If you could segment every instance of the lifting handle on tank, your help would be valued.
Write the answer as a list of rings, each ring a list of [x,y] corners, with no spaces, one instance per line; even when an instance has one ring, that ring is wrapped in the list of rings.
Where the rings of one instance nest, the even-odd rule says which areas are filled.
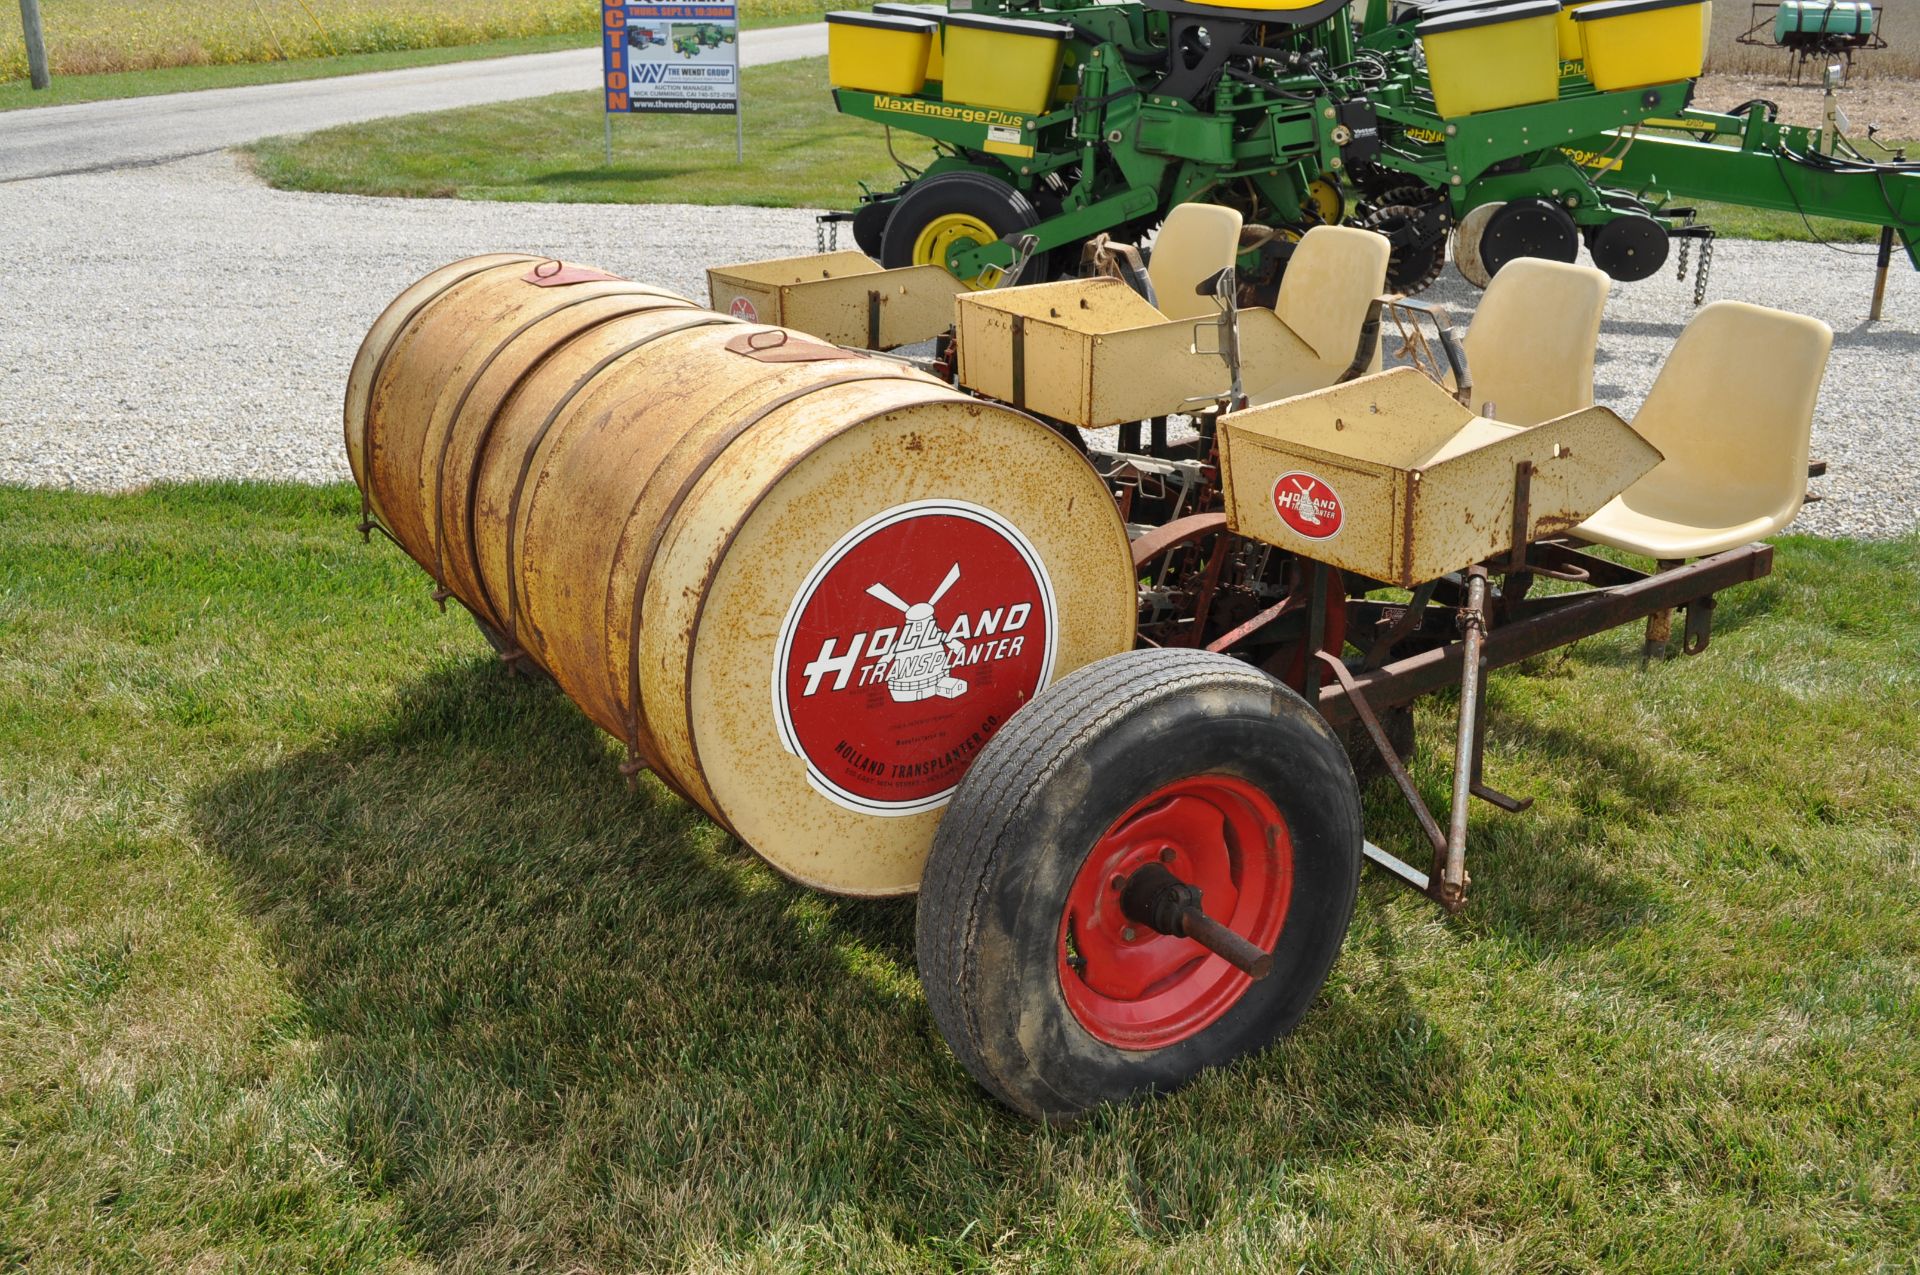
[[[1257,981],[1271,972],[1272,955],[1206,914],[1201,908],[1202,891],[1179,878],[1160,863],[1149,862],[1132,873],[1122,887],[1121,904],[1123,913],[1134,922],[1166,935],[1189,938]]]

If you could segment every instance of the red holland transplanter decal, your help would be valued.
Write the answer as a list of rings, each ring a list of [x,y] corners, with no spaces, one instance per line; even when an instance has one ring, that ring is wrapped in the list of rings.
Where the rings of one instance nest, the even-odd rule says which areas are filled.
[[[729,313],[732,317],[750,322],[758,321],[757,310],[749,298],[742,296],[734,298],[729,307]]]
[[[805,762],[812,785],[836,804],[874,815],[909,815],[943,805],[987,739],[1050,680],[1057,642],[1057,615],[1050,582],[1036,550],[1019,530],[989,509],[959,501],[929,500],[890,508],[854,529],[820,559],[797,594],[779,633],[773,672],[774,710],[783,745]]]
[[[1330,539],[1340,531],[1344,521],[1344,510],[1340,499],[1331,486],[1317,476],[1301,471],[1291,471],[1280,476],[1272,492],[1275,508],[1283,523],[1298,534],[1316,540]]]

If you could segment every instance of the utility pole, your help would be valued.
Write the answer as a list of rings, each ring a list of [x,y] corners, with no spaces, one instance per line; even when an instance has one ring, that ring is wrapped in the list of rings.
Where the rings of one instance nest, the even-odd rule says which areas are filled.
[[[39,7],[39,0],[20,0],[22,21],[31,87],[37,91],[49,88],[50,79],[43,37]]]

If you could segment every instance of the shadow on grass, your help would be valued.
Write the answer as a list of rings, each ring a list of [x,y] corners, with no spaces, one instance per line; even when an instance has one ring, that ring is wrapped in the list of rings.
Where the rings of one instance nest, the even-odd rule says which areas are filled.
[[[1597,724],[1580,730],[1548,725],[1514,708],[1497,674],[1490,686],[1486,730],[1490,746],[1483,781],[1516,797],[1538,796],[1537,804],[1522,812],[1505,812],[1476,798],[1470,801],[1467,853],[1469,903],[1459,922],[1476,932],[1514,940],[1537,952],[1593,946],[1646,923],[1656,907],[1656,894],[1633,875],[1608,863],[1606,847],[1592,843],[1597,826],[1633,827],[1651,816],[1682,810],[1692,796],[1684,779],[1667,771],[1656,753],[1634,737]],[[1418,869],[1428,869],[1431,845],[1391,780],[1383,775],[1369,780],[1364,791],[1368,837]],[[1445,740],[1417,771],[1421,792],[1443,830],[1448,822],[1452,768],[1452,730],[1458,699],[1443,695],[1423,701],[1416,711],[1444,723]],[[1539,794],[1502,776],[1501,754],[1556,759],[1557,792]],[[1421,747],[1428,750],[1434,735],[1424,732]]]
[[[688,165],[654,167],[624,166],[602,167],[580,170],[542,171],[524,178],[516,184],[530,189],[556,185],[576,185],[584,187],[622,187],[637,183],[647,183],[690,175]]]
[[[1776,553],[1774,571],[1759,579],[1735,584],[1715,593],[1708,649],[1690,657],[1683,652],[1686,618],[1684,608],[1672,609],[1667,659],[1649,669],[1656,674],[1695,658],[1715,660],[1714,644],[1772,616],[1788,603]],[[1619,670],[1624,677],[1642,672],[1645,619],[1635,619],[1609,630],[1583,638],[1547,654],[1524,661],[1516,668],[1535,671],[1561,658],[1575,664]],[[1645,559],[1631,559],[1637,570],[1650,570],[1653,564]],[[1626,641],[1608,636],[1614,633],[1625,635]]]
[[[612,745],[560,696],[476,659],[406,684],[388,721],[236,774],[196,794],[192,810],[199,840],[224,857],[303,1009],[342,1106],[340,1139],[359,1179],[397,1202],[400,1220],[429,1254],[463,1265],[657,1265],[823,1226],[935,1252],[972,1251],[1088,1203],[1087,1163],[1138,1161],[1092,1192],[1100,1206],[1169,1236],[1194,1231],[1272,1178],[1277,1165],[1351,1154],[1383,1114],[1438,1113],[1460,1064],[1447,1040],[1424,1023],[1389,963],[1336,989],[1286,1046],[1159,1103],[1101,1115],[1067,1131],[1038,1129],[999,1109],[975,1089],[932,1028],[912,964],[913,903],[841,901],[790,885],[651,780],[631,791],[616,774]],[[1300,1100],[1328,1089],[1341,1101]]]

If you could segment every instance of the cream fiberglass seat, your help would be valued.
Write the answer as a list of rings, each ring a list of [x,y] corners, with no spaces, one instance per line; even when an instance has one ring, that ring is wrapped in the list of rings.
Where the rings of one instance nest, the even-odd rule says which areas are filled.
[[[1201,284],[1237,261],[1243,216],[1235,210],[1211,204],[1189,203],[1176,206],[1168,215],[1155,238],[1148,261],[1147,272],[1157,310],[1170,320],[1212,317],[1219,312],[1212,298],[1197,293]]]
[[[1474,404],[1483,415],[1507,423],[1530,426],[1594,405],[1594,363],[1603,311],[1611,279],[1601,270],[1534,257],[1517,257],[1503,266],[1491,281],[1471,321],[1464,343]]]
[[[1385,236],[1355,227],[1315,226],[1304,235],[1287,263],[1273,311],[1280,325],[1243,322],[1241,335],[1244,376],[1251,403],[1256,405],[1334,385],[1355,361],[1371,304],[1384,293],[1391,248]],[[1378,371],[1380,363],[1377,341],[1364,372]]]
[[[1683,331],[1632,426],[1664,455],[1664,461],[1575,529],[1582,539],[1662,560],[1685,560],[1747,545],[1774,533],[1794,519],[1804,498],[1812,417],[1832,341],[1832,331],[1819,320],[1734,301],[1718,301],[1702,309]]]

